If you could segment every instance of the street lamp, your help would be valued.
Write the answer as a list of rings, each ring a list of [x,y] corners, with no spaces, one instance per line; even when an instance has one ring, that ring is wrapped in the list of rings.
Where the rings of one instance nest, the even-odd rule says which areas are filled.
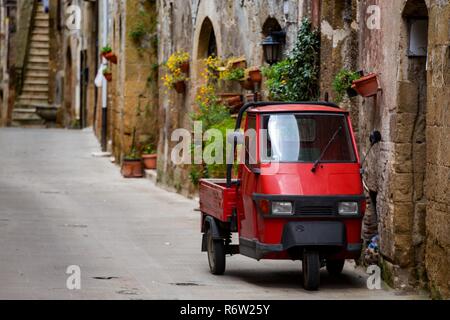
[[[272,32],[266,37],[262,43],[263,48],[265,60],[268,64],[272,65],[280,61],[282,57],[282,47],[285,42],[286,32],[282,31],[275,31],[277,32]]]

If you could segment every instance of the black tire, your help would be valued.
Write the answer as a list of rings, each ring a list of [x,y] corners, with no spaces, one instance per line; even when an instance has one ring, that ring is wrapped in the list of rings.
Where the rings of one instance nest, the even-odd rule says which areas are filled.
[[[329,274],[333,276],[337,276],[341,274],[343,271],[345,263],[345,260],[327,260],[326,264],[326,268]]]
[[[217,240],[213,239],[211,230],[208,230],[207,235],[207,247],[208,259],[211,273],[214,275],[221,275],[225,274],[226,264],[225,245],[223,240]]]
[[[320,284],[320,271],[321,267],[320,258],[319,252],[314,250],[306,250],[304,254],[302,262],[303,270],[303,280],[304,288],[309,291],[318,291]]]

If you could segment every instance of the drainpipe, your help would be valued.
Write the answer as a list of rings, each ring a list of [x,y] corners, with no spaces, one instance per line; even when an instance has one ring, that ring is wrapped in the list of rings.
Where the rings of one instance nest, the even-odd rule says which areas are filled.
[[[108,83],[106,79],[103,79],[102,92],[102,126],[101,139],[102,151],[105,152],[107,151],[107,123],[108,119],[107,115],[108,107],[107,102],[108,104]],[[108,0],[102,0],[103,7],[100,11],[101,18],[103,22],[102,39],[102,47],[106,46],[108,43],[108,39],[109,29],[108,31],[109,23],[109,17],[108,10],[109,12]],[[104,63],[106,63],[106,59],[102,58]]]

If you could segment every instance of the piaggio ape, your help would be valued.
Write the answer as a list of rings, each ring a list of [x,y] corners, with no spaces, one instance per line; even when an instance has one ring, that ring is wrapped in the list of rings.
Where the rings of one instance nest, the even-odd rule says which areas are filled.
[[[362,221],[366,206],[361,173],[362,169],[349,114],[334,104],[324,102],[274,103],[257,102],[244,105],[238,116],[235,134],[232,138],[234,146],[241,144],[245,151],[245,161],[238,165],[237,179],[232,179],[233,164],[228,164],[226,180],[200,180],[200,191],[201,230],[203,234],[202,251],[207,252],[211,272],[216,275],[224,275],[227,255],[241,254],[257,260],[270,259],[302,260],[303,286],[308,290],[318,290],[320,283],[320,270],[324,265],[331,275],[341,274],[346,259],[357,259],[360,255],[362,247],[361,233]],[[243,136],[242,129],[246,132],[253,129],[256,133],[254,140]],[[239,244],[232,245],[232,233],[238,233]],[[372,144],[378,143],[381,139],[379,132]]]

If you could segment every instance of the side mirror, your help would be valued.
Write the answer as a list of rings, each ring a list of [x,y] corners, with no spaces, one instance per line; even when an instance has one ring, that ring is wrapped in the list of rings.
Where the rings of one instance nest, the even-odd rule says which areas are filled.
[[[370,135],[370,139],[371,145],[372,147],[381,142],[382,140],[382,136],[380,132],[379,131],[375,131]]]

